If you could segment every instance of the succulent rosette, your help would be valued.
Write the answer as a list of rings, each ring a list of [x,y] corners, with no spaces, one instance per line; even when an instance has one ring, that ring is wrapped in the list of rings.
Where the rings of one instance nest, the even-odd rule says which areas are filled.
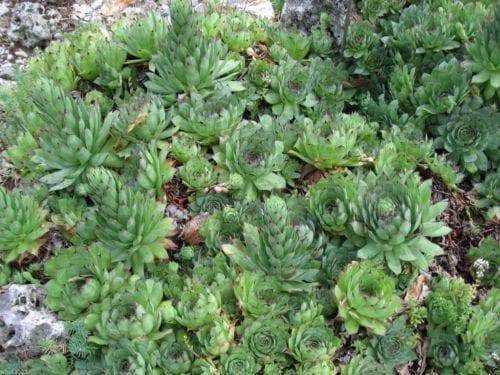
[[[116,294],[110,299],[109,308],[105,308],[98,317],[94,329],[95,333],[89,340],[100,345],[106,345],[110,343],[117,342],[124,338],[131,339],[135,339],[141,337],[148,337],[154,340],[160,339],[166,332],[160,332],[160,327],[162,322],[160,308],[159,309],[163,296],[163,289],[162,284],[151,279],[143,280],[139,280],[135,279],[129,286],[129,290]]]
[[[348,226],[351,215],[351,202],[356,196],[356,188],[354,181],[351,177],[338,174],[334,174],[321,180],[310,189],[308,195],[309,205],[309,209],[314,215],[324,230],[332,234],[344,234]]]
[[[34,198],[23,194],[19,191],[11,192],[0,186],[0,209],[3,213],[0,219],[0,256],[7,264],[22,259],[28,255],[36,255],[43,242],[43,237],[49,228],[45,218],[47,213]]]
[[[401,317],[396,319],[387,330],[385,336],[375,337],[371,340],[371,351],[378,362],[382,364],[392,371],[397,366],[413,361],[417,358],[414,348],[417,342],[414,334],[406,325],[406,317]]]
[[[173,123],[186,133],[191,134],[193,138],[201,144],[214,144],[218,143],[220,138],[229,135],[234,128],[238,125],[242,118],[243,112],[245,107],[244,102],[235,98],[227,97],[216,93],[212,97],[205,99],[200,94],[193,94],[188,101],[180,104],[176,116],[172,118]]]
[[[314,232],[309,225],[292,225],[292,218],[289,213],[290,212],[284,200],[276,196],[272,196],[265,201],[265,215],[266,225],[258,227],[249,223],[243,224],[243,242],[236,240],[231,244],[226,244],[222,246],[224,253],[244,269],[252,272],[259,271],[280,281],[283,290],[290,291],[299,291],[306,290],[314,286],[319,271],[318,266],[312,258],[316,249],[322,245],[322,239],[314,237]]]
[[[284,313],[287,309],[288,295],[280,290],[280,284],[278,280],[272,277],[267,276],[260,272],[251,272],[243,271],[234,287],[234,292],[238,300],[240,306],[244,313],[254,317],[278,315]]]
[[[261,367],[256,360],[250,351],[244,348],[240,347],[235,347],[228,353],[221,356],[221,373],[224,375],[242,374],[247,375],[253,375],[258,373]]]
[[[492,220],[496,218],[500,218],[500,173],[499,171],[493,172],[487,175],[483,181],[475,185],[475,189],[479,195],[479,198],[476,203],[477,207],[485,209],[488,209],[486,216],[488,219]]]
[[[289,340],[289,348],[294,358],[301,363],[325,361],[331,358],[334,352],[340,344],[340,340],[335,336],[332,330],[325,325],[314,322],[310,323],[304,323],[292,329],[291,336]]]
[[[279,319],[271,319],[263,317],[256,320],[249,325],[245,330],[242,337],[242,342],[253,354],[260,363],[269,363],[275,361],[279,362],[285,360],[284,356],[287,349],[287,340],[289,335],[287,326],[285,322]]]
[[[196,330],[209,323],[213,318],[219,314],[220,310],[220,303],[219,296],[208,289],[198,285],[195,285],[191,288],[185,289],[176,307],[178,314],[177,319],[178,323],[190,330]]]
[[[431,340],[429,349],[433,364],[438,368],[445,373],[452,373],[458,367],[460,360],[460,348],[456,336],[447,334],[442,331],[436,330],[432,333]]]
[[[431,205],[431,183],[430,179],[420,184],[417,175],[401,176],[399,182],[395,183],[383,175],[377,176],[370,173],[367,177],[354,209],[354,218],[350,223],[353,234],[348,233],[354,243],[364,244],[358,252],[358,257],[365,259],[372,259],[378,262],[387,264],[388,268],[395,274],[400,274],[402,269],[402,262],[408,262],[420,269],[425,270],[434,256],[442,254],[442,249],[436,244],[428,240],[427,237],[440,237],[449,233],[450,228],[434,219],[448,206],[446,200]]]
[[[441,135],[436,141],[436,146],[444,148],[449,154],[449,158],[464,168],[468,173],[473,174],[478,172],[487,170],[490,164],[485,152],[489,145],[493,126],[493,118],[490,112],[484,110],[480,111],[474,111],[458,112],[445,124],[437,129]]]
[[[273,113],[286,119],[291,119],[300,115],[302,109],[313,107],[317,101],[313,91],[315,83],[314,77],[308,68],[292,60],[289,60],[278,66],[271,78],[271,87],[269,91],[265,96],[265,100],[271,105]]]
[[[283,168],[286,159],[283,142],[277,140],[272,129],[267,123],[248,122],[237,128],[215,156],[216,163],[226,169],[229,175],[228,182],[231,188],[237,191],[247,200],[256,200],[259,191],[266,191],[279,190],[285,188],[286,182],[280,172]]]
[[[337,284],[334,289],[335,296],[337,303],[339,316],[344,320],[347,331],[352,334],[358,332],[360,326],[364,326],[378,335],[384,335],[386,332],[386,321],[401,308],[400,298],[395,294],[395,285],[393,280],[374,264],[369,261],[351,263],[340,276]]]

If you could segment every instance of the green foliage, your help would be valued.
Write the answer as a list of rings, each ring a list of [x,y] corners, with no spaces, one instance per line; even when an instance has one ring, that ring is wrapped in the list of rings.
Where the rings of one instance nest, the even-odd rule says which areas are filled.
[[[500,98],[500,48],[499,44],[500,34],[500,7],[496,6],[494,17],[490,18],[478,34],[474,41],[467,45],[467,51],[472,61],[472,69],[475,74],[472,78],[472,83],[481,84],[484,88],[484,94],[487,99],[491,98],[495,95]]]
[[[346,45],[344,51],[344,56],[350,58],[357,60],[361,59],[366,59],[368,53],[379,43],[379,39],[376,33],[375,33],[373,25],[369,22],[365,21],[358,21],[350,24],[346,38]]]
[[[123,261],[134,269],[136,273],[143,274],[144,265],[153,262],[155,258],[164,259],[168,256],[165,248],[168,244],[166,237],[173,234],[173,225],[172,221],[163,217],[162,207],[153,199],[133,190],[122,183],[119,178],[108,171],[103,169],[92,169],[88,175],[88,182],[93,201],[97,206],[97,236],[100,242],[112,252],[113,262]]]
[[[103,121],[99,106],[88,108],[84,104],[69,97],[57,86],[52,81],[44,80],[40,91],[35,93],[33,99],[36,107],[44,121],[44,126],[39,141],[39,147],[36,151],[35,161],[49,173],[42,177],[41,181],[49,185],[52,190],[60,190],[79,183],[89,169],[93,167],[113,165],[118,162],[117,157],[112,153],[114,142],[110,136],[110,130],[113,124],[117,119],[117,112],[110,112]]]
[[[406,56],[425,55],[437,54],[459,48],[461,44],[457,41],[458,37],[456,30],[456,21],[453,13],[447,9],[433,4],[433,2],[426,1],[418,6],[413,4],[403,10],[398,22],[390,22],[387,26],[390,30],[391,36],[386,38],[388,43],[397,49]]]
[[[259,191],[266,191],[279,190],[285,188],[285,179],[279,173],[284,165],[285,159],[283,142],[277,140],[272,131],[272,124],[262,121],[258,123],[251,122],[237,128],[215,156],[217,163],[227,169],[228,174],[228,182],[231,188],[237,191],[245,200],[256,200]]]
[[[406,326],[406,317],[398,317],[387,330],[384,336],[374,337],[370,342],[370,350],[373,354],[373,357],[377,359],[379,363],[387,367],[389,371],[393,371],[394,367],[413,361],[417,358],[414,348],[416,344],[416,337]]]
[[[164,110],[163,103],[159,97],[144,93],[137,93],[127,100],[120,103],[118,120],[112,125],[120,137],[129,142],[149,142],[157,140],[162,141],[172,136],[176,132],[177,128],[171,125],[171,115]]]
[[[475,189],[479,194],[479,198],[476,204],[478,208],[488,209],[486,215],[488,219],[492,220],[500,217],[500,172],[490,172],[481,183],[476,184]]]
[[[222,247],[223,251],[237,264],[244,269],[252,272],[261,271],[267,275],[276,277],[281,283],[282,288],[289,291],[308,289],[313,286],[319,271],[312,258],[313,254],[321,243],[315,240],[313,231],[309,225],[301,225],[296,227],[292,225],[289,210],[284,200],[276,196],[272,196],[265,201],[265,212],[264,217],[266,222],[261,228],[246,222],[243,227],[244,242],[236,241],[231,244],[227,244]]]
[[[333,234],[340,234],[345,233],[352,214],[351,209],[351,201],[357,196],[357,189],[352,177],[338,174],[333,174],[329,177],[321,180],[308,191],[309,208],[321,225],[322,229]]]
[[[444,148],[449,152],[449,158],[463,167],[463,169],[469,173],[473,174],[479,171],[486,171],[490,164],[484,150],[490,149],[491,138],[494,134],[494,128],[493,124],[498,121],[492,113],[486,110],[478,111],[462,110],[453,115],[448,123],[443,124],[438,130],[441,136],[436,139],[436,146]]]
[[[258,362],[263,363],[280,362],[285,360],[285,353],[287,349],[288,329],[286,323],[279,319],[259,318],[246,327],[242,337],[243,345],[248,348],[250,352],[254,355]]]
[[[60,252],[45,265],[45,272],[50,279],[47,285],[47,304],[53,311],[59,311],[60,316],[69,320],[74,320],[80,317],[85,317],[90,312],[89,308],[94,303],[100,302],[114,293],[121,291],[127,284],[128,276],[124,270],[123,265],[113,268],[111,266],[111,255],[109,251],[95,245],[88,251],[81,248],[70,248]]]
[[[5,188],[0,187],[0,209],[3,213],[0,222],[0,244],[1,258],[4,262],[9,263],[22,260],[29,255],[37,255],[39,249],[44,241],[43,237],[49,228],[48,224],[45,219],[47,211],[41,208],[39,204],[33,197],[23,194],[19,191],[8,192]]]
[[[288,345],[293,357],[301,364],[320,362],[328,361],[340,344],[340,341],[326,324],[323,317],[320,313],[316,306],[303,304],[300,310],[291,319],[293,325]]]
[[[451,0],[359,0],[344,41],[340,39],[330,11],[309,17],[317,23],[308,29],[286,29],[275,19],[263,19],[210,0],[204,12],[194,11],[190,0],[172,0],[168,18],[156,13],[121,17],[114,25],[91,23],[61,37],[28,60],[25,68],[16,71],[16,82],[0,88],[0,209],[0,285],[29,283],[46,288],[46,305],[64,321],[68,340],[64,344],[50,337],[40,339],[41,358],[9,362],[10,350],[1,353],[0,374],[271,375],[382,375],[415,370],[431,374],[483,375],[498,372],[499,329],[498,254],[499,183],[498,77],[498,10],[493,1]],[[284,2],[272,1],[277,10]]]
[[[164,193],[164,185],[172,179],[175,173],[175,169],[166,160],[168,152],[167,148],[158,149],[158,146],[153,142],[142,149],[141,156],[137,178],[137,182],[141,188],[148,192],[152,191],[157,197],[161,197]]]
[[[76,88],[78,79],[71,62],[72,57],[71,54],[71,44],[67,39],[50,45],[44,52],[38,55],[30,61],[27,67],[26,74],[33,77],[32,79],[37,79],[41,77],[45,77],[57,83],[62,88],[64,92],[70,92]]]
[[[373,131],[363,118],[357,114],[348,115],[343,114],[333,119],[325,119],[316,124],[308,119],[304,120],[302,135],[298,139],[291,154],[298,157],[305,162],[321,170],[328,170],[337,167],[343,167],[361,165],[362,151],[359,146],[362,141],[364,136]]]
[[[431,341],[429,349],[433,365],[441,371],[445,373],[453,373],[454,370],[458,368],[460,359],[459,357],[460,353],[459,345],[456,337],[438,329],[436,329],[431,332]]]
[[[475,279],[482,285],[500,287],[500,268],[499,270],[500,262],[500,244],[492,237],[486,237],[478,247],[474,247],[469,250],[468,256],[472,263],[471,268],[472,273]]]
[[[145,85],[153,92],[166,96],[171,96],[177,94],[198,92],[203,95],[209,94],[214,88],[217,83],[225,83],[230,89],[239,90],[243,87],[235,81],[230,80],[236,76],[240,68],[240,62],[227,57],[227,48],[219,42],[209,40],[201,34],[199,17],[194,14],[190,0],[174,0],[170,6],[170,13],[172,22],[167,32],[166,44],[158,54],[153,57],[152,62],[154,69],[154,73],[148,73],[149,80]]]
[[[406,0],[361,0],[360,5],[360,10],[364,17],[373,22],[387,14],[400,13],[404,6],[405,6]]]
[[[215,95],[207,99],[197,94],[191,95],[190,101],[185,103],[180,104],[178,113],[173,119],[173,123],[183,131],[192,135],[195,140],[201,144],[214,144],[218,143],[220,138],[229,135],[232,131],[241,121],[244,109],[243,102],[227,96],[222,95]]]
[[[341,371],[341,375],[373,375],[386,374],[386,369],[381,364],[377,363],[373,357],[369,356],[364,357],[359,354],[352,358],[348,365],[342,367]]]
[[[286,50],[289,56],[298,61],[299,61],[305,58],[309,52],[311,45],[311,38],[307,35],[300,31],[278,29],[272,30],[271,35],[272,41]]]
[[[471,287],[466,284],[463,279],[457,278],[455,279],[443,277],[433,282],[432,291],[427,301],[427,308],[429,312],[429,320],[435,325],[446,329],[456,334],[459,334],[465,331],[467,322],[472,311],[471,304],[473,296],[473,291]]]
[[[317,103],[313,90],[315,83],[315,74],[307,67],[293,60],[285,60],[276,68],[271,78],[270,87],[270,91],[265,95],[265,99],[272,107],[273,114],[283,117],[285,119],[290,119],[299,115],[302,108],[311,108]]]
[[[326,13],[321,13],[319,25],[311,31],[311,47],[315,54],[321,56],[325,56],[329,55],[332,51],[334,41],[330,34],[329,29],[331,22],[330,16]]]
[[[497,357],[496,353],[498,349],[500,328],[499,318],[500,310],[500,295],[498,289],[493,288],[485,299],[481,302],[479,306],[475,307],[467,326],[467,330],[462,337],[465,349],[464,357],[466,362],[476,362],[476,367],[483,371],[483,363],[493,368],[496,368]]]
[[[129,284],[127,289],[111,298],[107,307],[99,314],[97,314],[93,329],[95,333],[88,340],[99,345],[104,345],[124,339],[133,339],[141,337],[148,337],[153,340],[157,340],[163,337],[167,332],[165,331],[160,331],[161,319],[160,305],[163,295],[162,284],[151,279],[139,280],[133,279]]]
[[[373,259],[380,263],[385,263],[393,273],[400,274],[402,270],[402,262],[408,262],[422,270],[426,269],[434,256],[442,254],[442,248],[428,240],[427,237],[439,237],[450,233],[450,228],[435,219],[447,206],[446,200],[431,205],[431,180],[420,184],[415,175],[400,176],[400,183],[395,184],[387,180],[386,176],[370,174],[366,178],[366,184],[361,189],[358,201],[354,209],[354,218],[350,223],[352,230],[352,239],[355,243],[360,236],[364,244],[358,252],[358,257],[365,259]]]
[[[263,316],[270,316],[282,314],[287,311],[287,303],[289,298],[287,294],[279,291],[280,283],[276,278],[267,276],[259,272],[251,272],[244,271],[240,276],[237,283],[234,287],[234,292],[238,300],[240,306],[244,313],[250,316],[256,317]]]
[[[364,261],[360,263],[356,262],[351,263],[339,277],[338,283],[335,287],[335,297],[338,305],[339,315],[345,322],[345,326],[347,331],[352,334],[358,332],[360,325],[372,330],[375,335],[384,335],[386,332],[386,320],[399,310],[401,305],[399,297],[395,293],[395,288],[394,281],[370,261]]]
[[[180,170],[180,176],[182,179],[183,183],[191,189],[196,190],[201,190],[209,187],[215,183],[217,178],[216,174],[214,170],[213,165],[204,158],[194,157],[189,160],[186,163]]]
[[[170,150],[173,157],[180,162],[185,163],[191,159],[199,154],[199,146],[191,136],[186,133],[180,132],[176,136],[172,138],[171,150]]]
[[[220,306],[221,302],[219,293],[203,286],[195,284],[185,288],[176,307],[178,315],[176,319],[180,324],[188,329],[193,330],[200,328],[213,320],[220,312]]]
[[[179,329],[175,334],[172,333],[166,336],[159,350],[160,352],[160,366],[166,373],[173,374],[182,374],[189,373],[193,363],[193,356],[190,350],[186,332]]]
[[[221,317],[216,319],[209,324],[202,327],[200,331],[197,332],[198,339],[203,346],[206,354],[213,356],[218,356],[223,353],[226,353],[233,339],[234,333],[234,327],[230,321],[225,315]]]
[[[241,374],[250,375],[257,374],[261,367],[256,361],[256,360],[248,349],[240,348],[236,348],[221,357],[221,373],[225,375],[236,374],[236,373]]]
[[[426,116],[447,113],[451,113],[454,108],[461,104],[468,92],[469,88],[469,79],[467,73],[457,60],[454,58],[438,65],[429,73],[424,73],[420,79],[420,86],[416,87],[415,92],[415,97],[418,107],[415,113],[420,116]]]
[[[243,51],[257,43],[266,41],[267,35],[264,25],[264,21],[256,18],[246,13],[235,11],[230,11],[223,14],[220,20],[220,36],[222,40],[228,47],[232,51]]]
[[[123,45],[128,54],[140,60],[150,60],[160,49],[167,35],[167,27],[165,19],[159,15],[154,13],[150,13],[138,21],[130,23],[126,22],[119,26],[115,31],[114,35]]]

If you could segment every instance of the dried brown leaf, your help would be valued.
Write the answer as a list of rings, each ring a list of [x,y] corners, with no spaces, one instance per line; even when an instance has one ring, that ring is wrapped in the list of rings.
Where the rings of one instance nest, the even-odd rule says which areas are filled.
[[[413,284],[409,286],[404,299],[404,303],[408,303],[413,300],[419,304],[425,299],[429,292],[430,274],[426,273],[423,273],[418,276],[417,280]]]

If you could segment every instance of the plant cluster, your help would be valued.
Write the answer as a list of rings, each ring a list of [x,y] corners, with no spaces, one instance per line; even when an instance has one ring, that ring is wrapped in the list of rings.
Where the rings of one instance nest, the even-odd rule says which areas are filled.
[[[33,361],[0,363],[1,374],[107,374],[164,375],[393,374],[425,355],[430,373],[479,375],[498,370],[500,326],[498,236],[500,198],[499,189],[500,8],[486,2],[439,0],[364,0],[357,2],[362,18],[351,21],[341,54],[336,48],[327,13],[309,34],[211,4],[206,14],[194,13],[190,0],[171,0],[170,21],[157,14],[119,21],[109,30],[93,24],[80,29],[37,54],[19,75],[16,86],[1,88],[2,123],[1,140],[11,177],[0,189],[0,283],[33,282],[46,286],[48,307],[67,323],[67,344],[61,351],[44,341],[42,357]],[[452,199],[472,200],[466,211],[471,221],[493,233],[467,252],[467,280],[440,275],[433,278],[427,298],[414,297],[423,273],[437,270],[435,259],[449,252],[445,238],[455,228],[441,189]],[[49,246],[46,238],[57,232],[63,238],[56,246]],[[476,286],[486,293],[475,296]]]

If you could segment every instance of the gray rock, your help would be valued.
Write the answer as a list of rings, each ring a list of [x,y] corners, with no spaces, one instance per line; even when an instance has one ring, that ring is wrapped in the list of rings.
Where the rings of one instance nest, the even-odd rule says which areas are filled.
[[[1,4],[0,2],[0,17],[1,17],[9,13],[9,8],[6,4],[2,2]]]
[[[334,38],[337,48],[341,48],[343,45],[345,33],[349,25],[350,20],[355,12],[355,5],[353,0],[286,0],[281,15],[281,20],[285,25],[294,27],[309,32],[314,26],[318,24],[321,13],[324,12],[330,15],[332,19],[330,30]]]
[[[0,67],[0,78],[7,80],[12,80],[15,78],[15,74],[16,72],[14,64],[13,64],[9,62],[4,62]]]
[[[251,1],[245,0],[226,0],[227,6],[233,7],[237,9],[242,10],[258,17],[266,18],[270,19],[274,18],[274,10],[271,1],[267,0],[255,0]]]
[[[62,17],[57,10],[52,9],[47,14],[45,6],[39,3],[29,2],[17,2],[12,11],[11,19],[9,28],[7,32],[7,36],[11,41],[19,43],[26,47],[31,48],[42,45],[52,39],[53,35],[58,29],[58,24]]]
[[[60,340],[64,339],[65,334],[63,322],[57,319],[55,315],[47,309],[44,302],[46,297],[46,293],[44,288],[34,285],[29,285],[10,284],[0,290],[0,360],[12,359],[31,358],[40,355],[40,342],[44,339],[50,338],[56,340]]]

